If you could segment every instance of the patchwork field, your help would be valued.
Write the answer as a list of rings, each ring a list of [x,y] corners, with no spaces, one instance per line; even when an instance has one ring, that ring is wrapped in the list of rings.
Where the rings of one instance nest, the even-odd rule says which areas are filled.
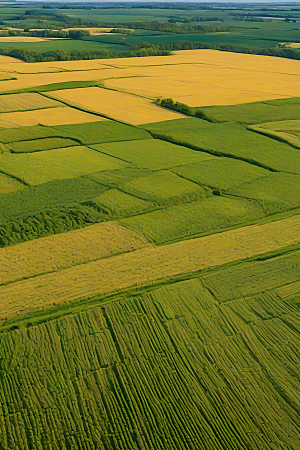
[[[163,56],[27,63],[0,55],[0,449],[75,450],[186,450],[296,450],[300,449],[299,392],[300,221],[299,60],[207,50],[189,50]],[[250,32],[259,41],[276,38],[276,23],[241,19],[240,6],[236,11],[217,8],[201,12],[204,16],[233,14],[242,31],[230,33],[247,37]],[[201,10],[124,9],[124,14],[153,14],[156,18],[173,16],[181,25],[186,14],[192,17]],[[71,22],[78,12],[77,8],[68,10],[42,8],[46,23],[67,12]],[[162,32],[135,29],[129,39],[161,39]],[[84,40],[71,40],[80,49],[101,34]],[[92,21],[100,12],[87,6],[84,11]],[[295,23],[282,22],[287,34],[294,32]],[[103,17],[117,12],[109,6],[101,10]],[[108,31],[88,26],[92,34]],[[114,42],[121,35],[105,33]],[[36,26],[36,19],[28,18],[24,21]],[[21,7],[4,5],[0,11]]]

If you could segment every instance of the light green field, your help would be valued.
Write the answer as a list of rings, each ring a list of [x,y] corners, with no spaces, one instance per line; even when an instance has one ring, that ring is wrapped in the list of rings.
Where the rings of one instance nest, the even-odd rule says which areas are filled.
[[[144,235],[157,244],[159,244],[199,234],[207,234],[216,230],[220,230],[257,218],[265,216],[263,210],[258,204],[250,200],[234,198],[218,197],[211,197],[198,202],[182,205],[177,205],[165,209],[152,212],[135,217],[122,220],[119,222],[125,226]]]
[[[26,186],[25,185],[21,183],[21,182],[2,173],[0,173],[0,194],[5,194],[16,191],[17,190],[22,189]]]
[[[123,184],[121,189],[131,195],[150,201],[154,202],[159,205],[164,205],[169,206],[175,203],[182,203],[194,201],[207,197],[211,195],[211,191],[207,188],[201,187],[196,184],[184,179],[169,171],[159,171],[147,177],[133,179]]]
[[[0,155],[0,163],[2,171],[17,178],[30,185],[38,185],[49,181],[67,178],[73,178],[95,172],[95,171],[115,169],[125,167],[128,163],[97,152],[86,147],[80,146],[76,147],[70,147],[62,149],[55,149],[50,152],[48,151],[25,154],[4,154]]]
[[[158,170],[167,169],[186,164],[195,162],[206,159],[210,159],[211,155],[199,152],[196,152],[189,149],[156,139],[157,140],[147,140],[132,142],[103,144],[93,145],[92,148],[100,152],[122,159],[135,165],[138,167],[153,170]]]
[[[136,178],[146,177],[154,173],[148,169],[130,168],[126,168],[124,169],[118,169],[111,171],[105,171],[88,175],[88,177],[92,179],[110,187],[115,188],[121,186],[126,182]]]
[[[266,212],[273,213],[286,210],[300,206],[300,176],[283,173],[274,173],[265,177],[256,179],[248,182],[243,183],[238,186],[231,188],[226,192],[229,194],[252,199],[259,200]]]
[[[270,122],[249,126],[248,129],[252,130],[283,142],[285,142],[292,146],[300,149],[300,120],[288,120],[284,121]]]
[[[200,150],[204,150],[213,154],[221,155],[241,159],[247,162],[258,165],[265,168],[297,174],[300,174],[300,154],[298,150],[292,148],[288,145],[247,130],[242,126],[236,123],[215,124],[199,119],[189,118],[191,119],[182,119],[149,125],[146,128],[153,133],[154,137],[160,137],[181,145],[185,145]]]
[[[79,145],[76,141],[70,139],[62,138],[46,138],[42,139],[38,139],[30,141],[25,141],[10,143],[5,146],[13,153],[29,153],[37,151],[49,150],[66,147],[74,146]]]
[[[109,189],[99,196],[92,199],[90,203],[95,206],[104,207],[110,211],[112,219],[116,219],[125,217],[129,217],[141,214],[156,208],[152,202],[144,200],[128,194],[117,189]]]
[[[172,169],[172,171],[187,179],[203,185],[222,190],[226,190],[243,182],[248,181],[268,175],[270,172],[254,165],[249,164],[245,162],[229,158],[220,157],[209,160]]]

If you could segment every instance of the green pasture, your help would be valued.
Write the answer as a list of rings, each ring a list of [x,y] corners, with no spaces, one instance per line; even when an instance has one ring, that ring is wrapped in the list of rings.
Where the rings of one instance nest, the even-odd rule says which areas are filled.
[[[287,120],[285,121],[269,122],[250,126],[247,128],[251,130],[283,142],[285,142],[292,146],[296,148],[300,148],[300,120]]]
[[[126,182],[136,178],[146,177],[154,173],[149,170],[150,169],[128,168],[123,169],[118,169],[110,171],[103,171],[95,173],[88,175],[88,177],[100,183],[108,186],[112,188],[116,188],[122,185]]]
[[[177,205],[161,210],[151,212],[138,216],[121,220],[120,224],[146,236],[156,244],[160,244],[175,240],[179,240],[191,236],[201,234],[208,234],[216,230],[220,230],[264,216],[263,208],[254,201],[240,198],[218,197],[214,196],[200,201],[181,205]]]
[[[43,138],[45,139],[40,139],[29,141],[14,142],[5,146],[13,153],[28,153],[38,151],[42,151],[49,150],[77,145],[80,144],[75,141],[70,139],[62,138]]]

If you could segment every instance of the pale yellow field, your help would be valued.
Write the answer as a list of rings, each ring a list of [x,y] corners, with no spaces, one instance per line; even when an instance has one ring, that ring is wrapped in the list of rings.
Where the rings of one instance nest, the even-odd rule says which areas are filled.
[[[85,263],[105,257],[109,257],[116,254],[128,252],[150,245],[145,238],[130,230],[113,222],[108,222],[89,226],[83,229],[72,231],[35,240],[0,249],[0,264],[1,268],[0,279],[0,284],[9,282],[26,277],[31,277],[43,273],[56,271],[60,269]]]
[[[18,80],[4,81],[0,83],[0,90],[3,91],[60,82],[90,80],[90,81],[105,80],[106,86],[138,94],[150,99],[158,97],[172,97],[177,100],[192,106],[201,106],[244,103],[281,98],[300,96],[300,61],[264,56],[224,52],[204,50],[190,50],[174,52],[172,56],[133,58],[107,59],[84,61],[61,61],[42,63],[15,63],[13,59],[8,59],[1,71],[14,74]]]
[[[0,55],[0,65],[2,66],[2,64],[9,64],[24,63],[23,61],[16,58],[11,57],[7,56]],[[3,70],[2,68],[0,69]]]
[[[66,106],[62,107],[19,112],[4,113],[0,114],[0,127],[7,128],[15,128],[25,126],[33,126],[39,124],[49,126],[53,126],[67,124],[85,123],[106,120],[106,119],[99,116],[92,115]]]
[[[158,106],[150,102],[149,100],[128,94],[100,88],[96,87],[89,88],[69,89],[48,93],[57,99],[61,99],[69,102],[73,105],[83,107],[89,110],[101,113],[113,118],[132,124],[136,125],[180,118],[184,118],[185,116]]]
[[[96,27],[98,28],[92,27],[83,28],[77,27],[79,28],[66,28],[61,31],[84,30],[89,31],[91,35],[97,35],[106,34],[110,32],[110,30],[114,29],[118,29],[118,27],[112,28]],[[125,29],[132,32],[134,30],[124,28],[120,28],[123,30]]]
[[[91,297],[98,294],[102,294],[142,285],[180,274],[198,271],[206,267],[211,267],[246,258],[300,243],[300,215],[262,225],[254,225],[201,238],[184,241],[160,247],[147,247],[133,252],[96,261],[25,280],[20,281],[0,287],[0,317],[10,317],[14,315],[77,299]]]
[[[4,95],[0,96],[0,113],[5,112],[19,111],[23,111],[48,108],[60,106],[61,103],[43,96],[39,94],[35,93],[23,93],[19,94],[14,94]]]
[[[300,43],[291,43],[285,42],[287,43],[281,43],[281,45],[283,45],[287,48],[300,48]]]
[[[5,37],[0,37],[0,42],[38,42],[45,41],[45,39],[37,37],[21,36],[9,36]]]

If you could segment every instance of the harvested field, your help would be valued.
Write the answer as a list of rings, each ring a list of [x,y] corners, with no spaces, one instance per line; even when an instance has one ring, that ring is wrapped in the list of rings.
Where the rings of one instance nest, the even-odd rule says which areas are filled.
[[[70,139],[62,138],[46,138],[42,139],[38,139],[30,141],[25,141],[10,143],[5,146],[13,153],[28,153],[38,151],[49,150],[66,147],[74,146],[79,145],[76,141]]]
[[[204,150],[214,154],[241,159],[247,162],[273,170],[297,174],[300,174],[300,155],[299,150],[293,148],[286,144],[247,130],[242,125],[235,123],[211,123],[197,118],[179,119],[178,120],[145,125],[145,129],[149,130],[155,137],[162,138],[180,145],[186,145],[199,150]]]
[[[172,171],[187,179],[197,183],[221,190],[225,190],[251,180],[269,175],[270,172],[266,170],[248,163],[231,158],[220,157],[183,166],[172,169]]]
[[[175,205],[166,209],[151,212],[138,216],[120,221],[121,224],[144,235],[157,244],[180,239],[199,234],[206,234],[229,227],[261,217],[265,215],[263,208],[253,201],[244,199],[221,197],[213,197],[198,202],[182,205]]]
[[[176,145],[156,139],[145,139],[145,140],[122,143],[113,143],[93,145],[92,148],[98,151],[127,161],[141,168],[155,170],[169,169],[178,166],[213,158],[213,156],[203,152],[196,152],[185,147]]]
[[[95,198],[94,198],[89,202],[97,207],[104,207],[110,211],[113,219],[128,217],[134,216],[148,211],[156,208],[152,202],[144,200],[128,194],[117,189],[109,189]]]
[[[27,42],[25,43],[34,42],[41,42],[47,40],[42,38],[37,37],[23,36],[8,36],[2,37],[4,36],[0,37],[0,45],[2,41],[3,42],[12,42],[10,43],[19,42]]]
[[[196,201],[211,195],[211,191],[208,189],[184,179],[169,171],[164,170],[155,173],[147,177],[133,179],[123,184],[121,188],[124,192],[145,200],[153,202],[161,206],[169,206],[175,203],[180,203]]]
[[[0,195],[10,193],[16,191],[25,187],[25,185],[21,183],[21,182],[2,173],[0,173]]]
[[[32,126],[40,124],[48,126],[53,126],[65,124],[74,124],[94,122],[107,119],[95,115],[89,114],[66,106],[55,108],[43,109],[31,111],[4,113],[0,115],[0,127],[9,128],[15,128],[28,126]]]
[[[61,149],[55,149],[51,151],[44,151],[26,154],[0,154],[1,171],[20,179],[30,185],[36,185],[48,182],[54,180],[59,180],[65,178],[73,178],[102,170],[110,170],[128,166],[128,163],[100,153],[83,146],[78,146],[74,147],[69,147]]]
[[[227,191],[228,194],[257,200],[261,203],[264,209],[268,214],[288,210],[300,206],[300,175],[295,175],[283,173],[273,173],[268,176],[243,183],[238,186],[232,188]]]
[[[33,241],[26,242],[10,247],[0,249],[0,263],[1,267],[0,284],[10,282],[15,280],[55,271],[68,267],[74,266],[118,254],[132,251],[150,245],[145,238],[113,222],[92,225],[86,228],[43,238]]]
[[[270,122],[249,126],[248,129],[265,135],[269,137],[280,141],[285,142],[292,146],[300,149],[300,120],[288,120],[284,121]],[[300,107],[300,101],[298,105]]]
[[[62,270],[0,287],[1,302],[0,317],[2,318],[46,307],[51,305],[111,292],[136,286],[140,286],[180,274],[198,271],[206,267],[211,267],[220,265],[294,245],[300,242],[299,232],[300,222],[300,216],[294,216],[290,218],[262,225],[256,225],[201,238],[181,242],[157,248],[146,248],[127,254],[113,257]]]
[[[51,99],[43,96],[36,93],[24,93],[20,94],[16,94],[4,95],[0,96],[0,113],[19,111],[26,111],[42,109],[56,107],[61,106],[61,103]],[[0,120],[4,116],[0,115]]]
[[[89,110],[104,114],[115,119],[123,121],[135,125],[146,123],[156,122],[159,120],[169,120],[184,117],[180,114],[160,107],[150,102],[149,100],[128,94],[91,86],[90,88],[68,89],[49,93],[54,98],[68,101],[71,105],[83,107]]]

